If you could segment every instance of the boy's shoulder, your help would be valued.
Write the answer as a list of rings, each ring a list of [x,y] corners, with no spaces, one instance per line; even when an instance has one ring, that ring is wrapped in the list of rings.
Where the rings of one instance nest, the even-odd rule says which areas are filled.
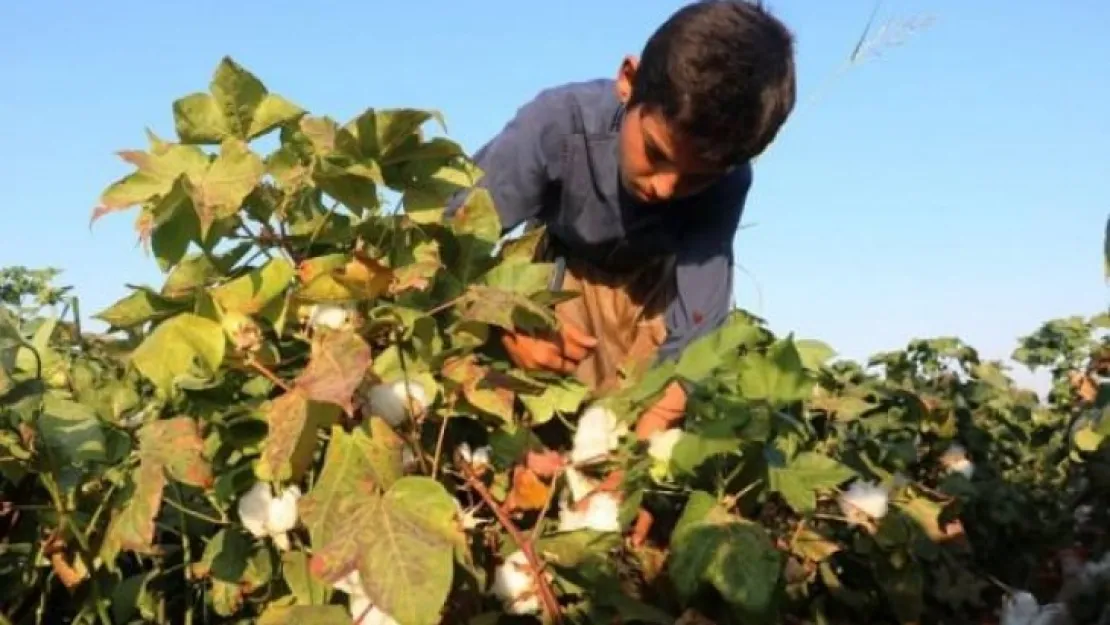
[[[615,80],[602,78],[569,82],[541,89],[525,106],[544,118],[562,131],[571,134],[595,135],[616,132],[622,107],[616,93]]]

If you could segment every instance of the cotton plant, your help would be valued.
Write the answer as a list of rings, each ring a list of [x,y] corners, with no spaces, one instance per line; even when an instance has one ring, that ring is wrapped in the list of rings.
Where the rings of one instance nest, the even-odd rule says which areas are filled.
[[[490,446],[484,446],[473,449],[468,443],[464,442],[459,445],[458,450],[461,459],[469,465],[472,470],[480,472],[491,466],[491,457],[492,451]]]
[[[302,492],[296,485],[284,488],[277,497],[269,483],[259,481],[239,499],[238,511],[241,522],[247,531],[257,538],[270,538],[279,550],[285,551],[291,548],[288,533],[297,525],[298,519],[297,504]]]

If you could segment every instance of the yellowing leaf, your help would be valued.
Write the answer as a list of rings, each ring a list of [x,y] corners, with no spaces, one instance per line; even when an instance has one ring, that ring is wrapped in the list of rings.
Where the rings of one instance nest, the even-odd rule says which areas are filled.
[[[238,213],[245,198],[257,185],[265,168],[260,158],[241,141],[230,138],[222,144],[220,154],[201,175],[190,176],[186,189],[192,201],[200,223],[200,231],[202,235],[206,234],[214,221],[231,217]]]
[[[210,291],[211,296],[224,312],[234,312],[249,315],[257,314],[283,293],[294,277],[294,268],[286,259],[279,257],[271,260],[261,267],[252,270],[248,273],[215,288]]]
[[[265,480],[299,479],[310,466],[316,443],[318,430],[335,424],[341,410],[333,404],[310,401],[303,389],[295,388],[271,402],[266,414],[268,431],[262,447],[262,452],[255,471],[259,478]]]
[[[170,394],[178,380],[193,373],[208,374],[216,371],[223,361],[225,353],[225,338],[219,323],[191,313],[183,313],[161,323],[136,349],[132,356],[132,362],[141,374],[148,379],[164,394]]]
[[[127,208],[167,194],[178,178],[183,175],[195,175],[204,171],[208,166],[208,157],[199,149],[193,146],[174,145],[148,152],[133,150],[119,152],[122,159],[136,166],[137,170],[112,184],[101,194],[100,205],[93,214],[93,220],[109,212]]]
[[[139,433],[139,448],[141,457],[147,458],[163,466],[170,477],[180,482],[205,489],[213,484],[212,468],[203,455],[204,445],[196,420],[188,417],[176,417],[176,418],[154,421],[142,427]]]
[[[188,309],[188,302],[177,302],[162,296],[148,289],[136,289],[129,295],[96,314],[94,318],[104,321],[113,327],[126,329],[136,327],[151,321],[159,321],[184,311]]]
[[[124,507],[115,514],[109,524],[101,548],[100,555],[106,562],[113,563],[121,549],[143,554],[152,554],[156,552],[153,546],[155,520],[161,506],[163,489],[166,481],[163,466],[155,460],[143,459],[133,476],[134,490]]]
[[[353,414],[353,394],[362,381],[371,362],[370,348],[359,335],[349,331],[317,334],[313,341],[309,362],[296,381],[296,387],[307,399],[334,404],[349,414]]]
[[[200,93],[192,94],[174,102],[175,128],[182,141],[188,143],[217,143],[231,136],[248,140],[263,135],[278,126],[292,121],[303,114],[303,110],[279,96],[269,93],[261,81],[230,58],[224,57],[217,69],[210,85],[211,95]]]
[[[333,274],[336,281],[349,290],[354,299],[365,300],[375,300],[388,289],[393,279],[393,271],[376,260],[357,253],[354,257]]]

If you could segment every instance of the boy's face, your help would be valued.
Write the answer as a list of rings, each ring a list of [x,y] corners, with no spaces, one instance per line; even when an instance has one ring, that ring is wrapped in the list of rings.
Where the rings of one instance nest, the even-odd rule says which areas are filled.
[[[715,164],[707,163],[694,152],[660,112],[638,105],[625,112],[620,131],[620,171],[621,181],[626,190],[639,201],[651,203],[668,201],[696,193],[709,186],[728,171]],[[622,63],[617,82],[618,97],[626,104],[632,95],[632,85],[637,65],[636,59],[629,57]]]

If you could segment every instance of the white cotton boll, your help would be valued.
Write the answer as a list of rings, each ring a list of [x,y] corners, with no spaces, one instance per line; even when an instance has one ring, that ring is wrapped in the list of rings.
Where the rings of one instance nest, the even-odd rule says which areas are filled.
[[[283,490],[281,497],[271,500],[268,527],[271,534],[288,532],[296,526],[298,518],[297,513],[297,503],[301,495],[300,489],[294,485]]]
[[[469,444],[465,442],[459,445],[459,451],[461,458],[475,470],[485,468],[491,464],[491,447],[485,446],[472,450]]]
[[[621,530],[619,519],[620,502],[614,494],[606,492],[592,494],[587,500],[586,509],[579,511],[564,505],[560,511],[559,530],[563,532],[571,532],[585,529],[600,532],[617,532]]]
[[[257,538],[271,537],[278,549],[285,551],[291,547],[286,533],[297,525],[297,502],[301,495],[300,488],[293,486],[284,489],[279,497],[275,498],[269,484],[265,482],[256,482],[249,491],[240,498],[238,508],[240,519],[246,529]]]
[[[352,307],[330,304],[313,304],[306,310],[307,323],[312,329],[326,328],[332,330],[339,330],[348,325],[354,312]]]
[[[958,443],[953,443],[942,455],[940,459],[941,465],[949,472],[954,472],[962,474],[970,480],[974,472],[974,466],[968,456],[966,449]]]
[[[681,439],[684,431],[680,428],[673,428],[652,434],[649,439],[649,446],[648,453],[650,457],[662,463],[669,463],[672,456],[674,448]]]
[[[415,382],[402,380],[391,384],[376,384],[369,390],[367,398],[370,412],[381,417],[393,427],[397,427],[406,421],[410,416],[410,407],[419,415],[428,405],[427,395],[422,385]]]
[[[396,620],[376,606],[370,608],[370,610],[366,615],[357,625],[400,625]]]
[[[262,482],[256,482],[249,491],[242,496],[238,503],[238,514],[243,525],[254,537],[263,538],[269,534],[267,525],[273,496],[269,484]]]
[[[1040,611],[1040,607],[1035,597],[1027,592],[1018,592],[1008,597],[1005,602],[1000,617],[1000,625],[1031,625]]]
[[[541,606],[536,580],[532,573],[527,560],[522,551],[518,550],[509,556],[505,562],[496,568],[491,590],[501,601],[507,613],[520,615],[539,613]]]
[[[974,473],[974,465],[968,458],[963,458],[952,462],[947,468],[952,472],[960,473],[968,479],[971,479]]]
[[[565,475],[569,489],[571,493],[571,501],[577,502],[583,499],[598,486],[598,481],[592,479],[587,476],[576,468],[572,466],[567,468]]]
[[[333,584],[333,588],[352,596],[365,594],[362,587],[359,571],[356,568],[343,578]]]
[[[859,521],[871,520],[876,521],[883,518],[887,514],[889,501],[888,493],[883,487],[865,482],[854,482],[846,492],[842,493],[838,501],[842,511],[850,520]],[[866,519],[859,519],[861,513],[867,517]]]
[[[575,464],[584,464],[602,459],[619,446],[620,439],[628,430],[627,426],[619,422],[614,412],[606,407],[594,406],[587,409],[579,420],[573,441],[573,448],[571,452],[571,461]]]

